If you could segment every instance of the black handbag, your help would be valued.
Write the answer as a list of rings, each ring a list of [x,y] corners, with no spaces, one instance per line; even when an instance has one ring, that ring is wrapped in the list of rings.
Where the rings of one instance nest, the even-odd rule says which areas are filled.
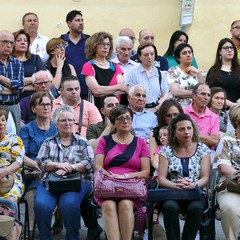
[[[81,174],[78,172],[74,172],[63,175],[59,175],[54,172],[50,172],[48,175],[48,179],[47,180],[49,188],[49,191],[56,192],[76,191],[80,191],[81,189]]]

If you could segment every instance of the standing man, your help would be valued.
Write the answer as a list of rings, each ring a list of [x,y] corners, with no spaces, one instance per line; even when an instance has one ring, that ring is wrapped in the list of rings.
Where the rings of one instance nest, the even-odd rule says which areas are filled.
[[[60,91],[61,93],[59,97],[53,101],[53,111],[54,113],[55,109],[61,105],[67,105],[72,107],[74,111],[75,116],[75,120],[73,128],[73,133],[79,132],[83,137],[87,137],[86,136],[87,127],[91,124],[93,124],[97,123],[102,120],[101,114],[98,110],[95,105],[85,100],[81,99],[80,94],[81,90],[78,77],[72,76],[66,76],[62,82],[61,85]],[[82,125],[80,130],[79,128],[81,101],[83,101]]]
[[[20,129],[20,120],[21,118],[19,102],[20,101],[19,94],[23,91],[24,83],[24,70],[22,62],[11,56],[10,55],[12,52],[14,44],[14,37],[12,33],[8,31],[0,31],[0,105],[4,105],[11,113],[13,117],[16,127],[17,135]]]
[[[141,137],[146,139],[147,143],[149,143],[149,135],[152,129],[157,126],[157,116],[152,112],[148,111],[145,109],[146,99],[146,92],[145,88],[139,85],[135,85],[135,86],[130,87],[128,96],[129,106],[132,109],[133,113],[133,118],[132,125],[135,131],[136,135],[136,136]]]
[[[22,18],[22,25],[24,29],[30,36],[30,51],[32,54],[36,54],[39,55],[43,62],[45,62],[47,61],[49,57],[46,51],[46,45],[49,39],[48,38],[48,37],[38,34],[39,19],[38,18],[37,14],[36,14],[32,12],[27,12]]]
[[[184,109],[184,113],[188,114],[192,119],[195,123],[198,129],[200,136],[200,141],[210,147],[216,147],[218,144],[220,135],[219,134],[220,125],[218,116],[210,110],[207,106],[209,102],[211,96],[211,92],[210,89],[207,84],[203,83],[199,83],[194,86],[192,95],[193,101],[194,102]]]
[[[232,36],[232,40],[237,49],[238,55],[238,59],[240,62],[240,20],[238,20],[234,21],[231,25],[231,27],[230,32]]]
[[[67,63],[73,65],[77,74],[77,76],[80,80],[81,92],[81,96],[83,99],[87,99],[88,93],[88,89],[84,79],[81,75],[82,68],[83,66],[87,61],[85,53],[85,43],[89,35],[83,33],[84,27],[83,16],[81,12],[81,11],[76,10],[72,10],[67,14],[66,18],[66,22],[69,28],[69,32],[60,36],[66,42],[66,46],[65,53]]]
[[[138,42],[139,40],[139,45],[146,43],[150,43],[154,44],[155,40],[155,38],[154,34],[151,30],[147,29],[144,29],[139,32],[139,37]],[[168,71],[169,66],[168,65],[167,59],[159,55],[158,55],[155,61],[154,60],[154,65],[162,71]],[[131,59],[137,62],[139,62],[138,58],[136,53]]]

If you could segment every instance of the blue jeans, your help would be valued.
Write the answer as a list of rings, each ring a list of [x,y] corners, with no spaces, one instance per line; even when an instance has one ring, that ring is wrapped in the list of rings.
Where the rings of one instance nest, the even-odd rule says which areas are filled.
[[[51,229],[52,231],[51,224],[51,220],[53,212],[58,203],[62,214],[64,224],[66,231],[66,240],[79,240],[80,238],[79,229],[80,231],[80,216],[81,218],[80,209],[80,205],[83,199],[90,193],[92,189],[91,185],[85,182],[81,182],[81,190],[78,192],[72,192],[54,193],[49,191],[45,189],[44,185],[41,182],[39,185],[36,192],[34,205],[34,209],[36,221],[39,231],[39,236],[41,240],[52,240]]]

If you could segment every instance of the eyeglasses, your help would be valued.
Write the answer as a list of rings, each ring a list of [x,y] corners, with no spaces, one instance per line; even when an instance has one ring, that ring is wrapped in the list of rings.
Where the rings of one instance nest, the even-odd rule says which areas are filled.
[[[13,41],[4,40],[0,40],[1,43],[6,46],[9,45],[14,46],[15,44],[15,42]]]
[[[114,120],[124,123],[125,121],[129,122],[132,121],[132,117],[126,116],[128,117],[119,117]]]
[[[172,114],[165,114],[164,117],[168,119],[172,119],[176,117],[179,113],[174,113]]]
[[[46,108],[52,107],[52,104],[50,103],[40,103],[42,104],[37,104],[35,105],[41,108],[43,108],[48,107]]]
[[[63,123],[68,123],[66,122],[72,123],[76,120],[74,119],[58,119],[58,122]]]
[[[38,86],[49,85],[51,81],[44,81],[46,82],[41,82],[35,83],[37,82],[33,83]]]
[[[201,93],[196,93],[199,95],[211,97],[211,94],[209,93],[203,92],[199,92]]]
[[[58,45],[54,48],[61,49],[65,49],[67,47],[64,45]]]
[[[222,49],[229,51],[229,50],[232,51],[234,50],[234,47],[232,46],[224,46],[226,47],[222,47]]]
[[[240,30],[240,26],[236,26],[232,27],[232,29],[236,29]]]
[[[109,41],[108,43],[102,42],[103,43],[99,43],[99,45],[103,46],[106,47],[104,46],[110,47],[111,45],[111,43]]]

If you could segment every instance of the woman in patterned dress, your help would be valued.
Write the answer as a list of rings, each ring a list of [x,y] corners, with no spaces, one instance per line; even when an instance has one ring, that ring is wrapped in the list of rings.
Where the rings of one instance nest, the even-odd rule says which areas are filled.
[[[23,162],[23,159],[25,152],[22,140],[17,135],[10,133],[6,135],[6,128],[7,124],[8,112],[4,108],[0,106],[0,179],[7,175],[12,174],[14,178],[14,184],[12,188],[9,192],[4,194],[0,194],[0,198],[11,200],[15,205],[22,195],[24,191],[24,185],[22,181],[21,170],[21,166]],[[21,231],[21,227],[19,223],[15,223],[12,232],[5,238],[8,239],[15,240],[19,238]]]
[[[206,186],[209,180],[210,164],[210,149],[204,144],[199,142],[199,138],[196,127],[189,116],[186,114],[180,114],[173,119],[169,127],[169,145],[163,147],[159,154],[160,154],[159,161],[159,186],[165,188],[179,189],[179,191],[184,188],[193,188],[198,187],[202,188]],[[163,204],[163,209],[164,223],[166,231],[167,239],[176,240],[180,240],[180,236],[179,213],[186,213],[186,218],[184,228],[183,227],[182,239],[187,240],[194,240],[201,223],[203,212],[206,206],[206,198],[204,194],[199,200],[189,201],[166,200]]]

